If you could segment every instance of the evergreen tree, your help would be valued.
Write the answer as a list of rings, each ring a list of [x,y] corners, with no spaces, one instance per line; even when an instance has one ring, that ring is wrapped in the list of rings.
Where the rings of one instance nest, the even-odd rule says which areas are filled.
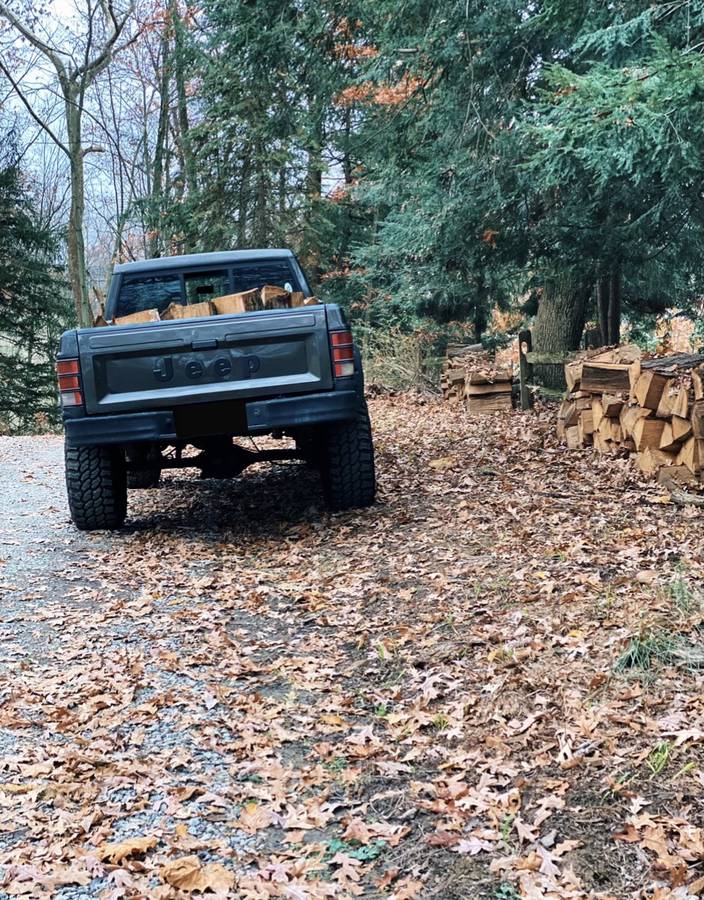
[[[702,138],[697,115],[700,72],[701,13],[684,4],[661,9],[630,1],[613,8],[558,0],[532,8],[505,0],[497,4],[409,0],[401,5],[389,2],[367,3],[364,31],[379,51],[366,71],[367,108],[358,143],[364,173],[359,192],[374,218],[373,239],[360,242],[356,255],[368,293],[378,295],[375,316],[430,312],[434,318],[471,317],[478,337],[483,332],[490,307],[530,290],[538,311],[534,333],[538,348],[561,350],[578,346],[585,318],[600,312],[605,341],[618,339],[621,306],[635,314],[690,300],[700,288],[700,185]]]
[[[72,301],[65,281],[54,264],[57,247],[53,237],[37,225],[34,211],[16,163],[0,159],[0,430],[34,430],[58,423],[58,412],[54,360],[59,335],[75,321]]]
[[[330,151],[343,128],[332,101],[342,82],[344,66],[335,49],[341,20],[333,2],[292,1],[272,4],[263,0],[207,0],[203,8],[207,22],[204,42],[195,45],[196,67],[201,83],[201,119],[194,133],[201,188],[187,212],[198,249],[283,245],[296,247],[315,275],[319,272],[321,254],[323,174],[332,163]]]

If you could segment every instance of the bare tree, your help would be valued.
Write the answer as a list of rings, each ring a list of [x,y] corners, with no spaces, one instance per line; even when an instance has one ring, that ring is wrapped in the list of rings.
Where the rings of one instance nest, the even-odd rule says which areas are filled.
[[[58,46],[49,37],[43,37],[24,23],[28,20],[12,10],[4,0],[0,0],[0,14],[17,33],[48,60],[56,73],[64,108],[65,139],[36,109],[22,83],[13,73],[0,54],[0,69],[33,119],[65,154],[69,161],[71,194],[67,242],[69,275],[78,321],[81,326],[91,325],[91,313],[87,289],[84,234],[83,230],[85,205],[84,159],[88,153],[101,151],[102,147],[84,146],[82,129],[87,90],[97,77],[109,64],[116,53],[135,39],[135,35],[125,37],[126,27],[134,9],[134,0],[128,0],[128,5],[119,11],[114,0],[85,0],[85,15],[86,31],[79,59],[73,50]]]

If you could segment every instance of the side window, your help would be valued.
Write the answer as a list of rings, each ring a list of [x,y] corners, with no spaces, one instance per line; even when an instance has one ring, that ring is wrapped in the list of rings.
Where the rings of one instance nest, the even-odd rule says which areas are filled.
[[[229,294],[229,282],[227,270],[219,270],[207,272],[187,272],[184,276],[185,283],[186,305],[195,304]]]
[[[174,274],[157,276],[138,276],[131,278],[127,277],[122,282],[114,316],[119,317],[146,310],[157,308],[161,314],[172,302],[181,302],[181,285],[179,276]]]

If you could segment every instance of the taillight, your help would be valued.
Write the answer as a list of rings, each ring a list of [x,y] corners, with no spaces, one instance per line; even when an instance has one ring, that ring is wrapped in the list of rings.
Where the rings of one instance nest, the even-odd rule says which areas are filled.
[[[83,397],[81,388],[80,373],[80,365],[78,359],[66,359],[60,360],[56,363],[56,370],[62,407],[74,407],[83,405]]]
[[[354,348],[353,339],[351,331],[348,330],[344,331],[338,331],[330,333],[330,339],[335,377],[342,377],[354,375]]]

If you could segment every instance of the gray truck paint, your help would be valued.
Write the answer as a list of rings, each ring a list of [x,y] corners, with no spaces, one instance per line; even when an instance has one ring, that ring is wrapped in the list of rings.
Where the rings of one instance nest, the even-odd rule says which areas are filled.
[[[77,334],[86,411],[88,415],[156,409],[200,402],[237,398],[245,399],[328,389],[333,387],[325,305],[285,312],[261,312],[85,330]]]
[[[89,443],[93,434],[97,443],[117,443],[122,432],[125,443],[171,438],[174,434],[174,413],[180,407],[202,407],[221,401],[242,401],[247,428],[254,434],[276,427],[339,420],[353,416],[364,392],[358,356],[356,376],[333,379],[329,331],[347,327],[339,306],[322,304],[299,308],[74,330],[62,334],[59,358],[79,357],[85,407],[65,410],[67,438],[74,436],[76,443]],[[157,271],[182,271],[211,268],[258,260],[289,259],[298,287],[309,288],[292,252],[284,250],[261,250],[192,255],[117,265],[105,311],[108,316],[114,308],[122,278]],[[223,422],[223,434],[231,430],[228,422]]]

